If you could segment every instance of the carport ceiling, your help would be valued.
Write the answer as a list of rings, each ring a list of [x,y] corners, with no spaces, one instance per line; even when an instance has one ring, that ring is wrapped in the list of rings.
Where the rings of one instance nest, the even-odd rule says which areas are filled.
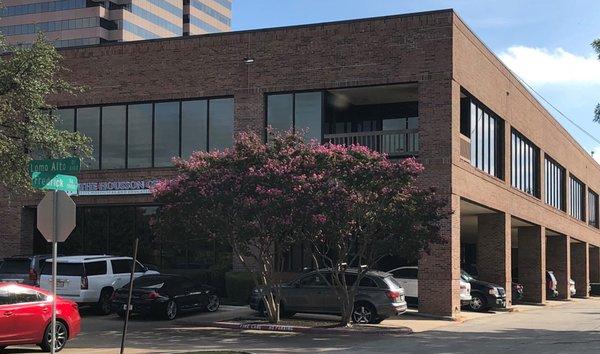
[[[468,216],[484,214],[489,214],[494,213],[497,211],[482,206],[465,200],[461,200],[460,208],[460,212],[461,216]]]

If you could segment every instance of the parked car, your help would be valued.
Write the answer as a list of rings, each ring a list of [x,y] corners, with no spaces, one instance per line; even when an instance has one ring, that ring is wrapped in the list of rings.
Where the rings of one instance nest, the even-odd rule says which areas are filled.
[[[404,313],[407,308],[403,289],[390,273],[378,271],[368,271],[360,281],[356,295],[352,319],[356,323],[378,323],[387,318]],[[288,283],[284,283],[281,288],[281,313],[285,316],[292,316],[296,313],[340,314],[339,299],[334,289],[330,286],[332,274],[329,269],[321,269],[299,275],[296,279]],[[250,308],[260,312],[264,312],[263,295],[265,290],[256,288],[251,295]],[[357,273],[357,269],[347,269],[346,274],[346,284],[355,284]]]
[[[176,275],[145,275],[134,280],[130,312],[161,317],[168,320],[172,320],[180,313],[194,311],[203,311],[214,312],[219,309],[220,301],[216,288],[210,286],[195,283],[187,277]],[[125,316],[129,292],[129,283],[115,291],[112,300],[112,309],[121,317]]]
[[[570,296],[572,297],[576,295],[576,289],[574,280],[570,278],[569,281],[569,286]]]
[[[33,255],[31,256],[15,256],[4,259],[4,262],[0,263],[0,281],[5,282],[15,282],[33,286],[38,285],[39,276],[41,267],[46,259],[51,258],[51,255]]]
[[[558,284],[555,276],[553,272],[554,271],[546,271],[546,294],[547,298],[552,299],[558,297],[559,294],[557,290]]]
[[[132,262],[132,257],[119,257],[103,255],[91,255],[87,256],[57,257],[57,294],[63,297],[74,301],[81,305],[94,305],[98,313],[105,315],[112,313],[110,300],[114,291],[129,282]],[[52,290],[52,259],[47,259],[42,270],[40,280],[40,287],[47,290]],[[148,270],[142,263],[136,262],[134,278],[150,274],[158,274],[158,272]]]
[[[471,293],[472,299],[468,306],[471,310],[480,312],[489,310],[491,308],[506,308],[506,298],[505,289],[498,285],[476,279],[463,270],[461,270],[461,278],[471,284]]]
[[[36,344],[47,352],[51,351],[51,337],[52,297],[50,293],[44,290],[30,286],[21,284],[0,282],[0,352],[7,346],[29,344]],[[77,304],[72,301],[57,297],[56,301],[57,315],[55,351],[60,351],[66,345],[67,341],[77,336],[80,331],[80,317]]]
[[[404,290],[407,302],[411,302],[418,303],[418,266],[406,266],[404,267],[400,267],[389,271],[400,284]],[[460,281],[460,295],[461,305],[468,305],[472,299],[471,292],[471,284],[461,278]]]

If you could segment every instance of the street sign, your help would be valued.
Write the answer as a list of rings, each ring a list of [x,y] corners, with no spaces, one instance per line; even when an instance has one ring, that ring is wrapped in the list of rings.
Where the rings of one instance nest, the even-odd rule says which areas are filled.
[[[78,189],[78,181],[77,177],[69,175],[57,174],[53,172],[32,172],[32,183],[33,187],[37,189],[50,190],[59,190],[64,191],[71,194],[76,194]]]
[[[38,160],[34,160],[30,161],[29,166],[29,170],[30,174],[37,172],[41,172],[58,174],[69,175],[75,175],[80,172],[80,168],[81,164],[80,159],[76,157],[71,157],[67,158],[58,159]]]
[[[54,232],[56,232],[56,242],[64,242],[68,237],[75,227],[76,223],[76,206],[72,199],[63,191],[58,191],[54,192],[46,192],[46,195],[38,205],[37,210],[37,228],[48,242],[53,242]]]

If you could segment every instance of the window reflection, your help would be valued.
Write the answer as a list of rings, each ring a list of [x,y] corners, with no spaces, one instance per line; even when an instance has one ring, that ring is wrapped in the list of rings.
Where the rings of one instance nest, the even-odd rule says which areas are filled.
[[[155,103],[154,124],[154,167],[161,167],[173,165],[171,161],[173,157],[179,156],[179,102]]]
[[[112,169],[125,168],[126,135],[126,106],[107,106],[102,108],[102,161],[101,165],[102,169]]]
[[[228,98],[226,99],[215,99],[209,101],[209,150],[221,150],[233,146],[234,126],[234,112],[233,99]]]
[[[84,160],[83,168],[88,169],[98,169],[99,165],[100,149],[99,150],[100,130],[100,107],[89,107],[87,108],[81,108],[77,109],[77,131],[83,135],[91,139],[92,155],[92,159]]]
[[[127,167],[132,168],[151,167],[152,163],[152,104],[141,104],[137,105],[128,105],[128,146]]]

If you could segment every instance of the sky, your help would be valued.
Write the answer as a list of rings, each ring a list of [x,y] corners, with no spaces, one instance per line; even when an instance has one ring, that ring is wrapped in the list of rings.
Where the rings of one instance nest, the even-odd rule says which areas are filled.
[[[459,15],[505,64],[553,105],[583,129],[578,128],[544,103],[552,114],[575,138],[589,152],[594,151],[596,160],[600,161],[600,123],[593,123],[593,111],[600,98],[600,62],[589,44],[596,38],[600,38],[600,1],[595,0],[381,0],[233,0],[233,30],[241,30],[294,25],[435,10],[453,8]],[[592,135],[597,141],[587,135]]]

